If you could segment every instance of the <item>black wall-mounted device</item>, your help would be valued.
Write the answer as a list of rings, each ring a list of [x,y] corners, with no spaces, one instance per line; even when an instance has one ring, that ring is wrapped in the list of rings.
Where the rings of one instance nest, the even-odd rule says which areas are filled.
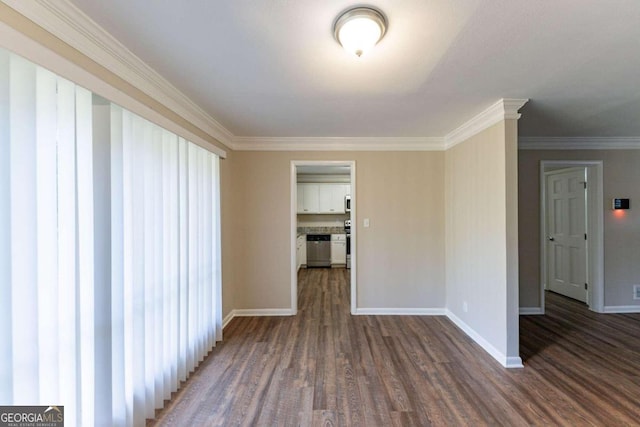
[[[617,210],[626,210],[630,209],[630,199],[626,198],[614,198],[612,202],[612,209]]]

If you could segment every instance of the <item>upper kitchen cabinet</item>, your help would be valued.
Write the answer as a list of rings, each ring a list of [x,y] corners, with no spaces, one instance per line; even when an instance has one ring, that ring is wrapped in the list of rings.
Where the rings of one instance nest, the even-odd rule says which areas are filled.
[[[301,214],[345,214],[345,196],[349,194],[350,185],[346,184],[317,184],[301,183],[297,185],[297,212]]]
[[[305,214],[318,213],[320,212],[319,203],[319,184],[297,184],[297,212]]]
[[[347,188],[350,186],[343,184],[326,184],[320,185],[319,192],[319,205],[320,213],[341,214],[345,214],[345,197],[348,193]]]

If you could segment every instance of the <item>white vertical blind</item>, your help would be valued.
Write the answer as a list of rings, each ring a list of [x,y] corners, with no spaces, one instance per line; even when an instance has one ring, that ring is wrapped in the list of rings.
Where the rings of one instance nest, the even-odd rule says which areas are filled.
[[[10,187],[11,178],[10,167],[10,102],[9,66],[10,54],[0,48],[0,101],[0,151],[0,299],[4,308],[0,312],[0,342],[7,343],[12,343],[12,305],[8,301],[12,301],[11,260],[11,226],[10,222],[11,214]],[[9,402],[13,400],[13,355],[11,345],[0,345],[0,402]]]
[[[59,299],[58,294],[58,257],[57,228],[58,219],[57,212],[57,147],[56,142],[57,118],[55,114],[57,103],[57,77],[43,69],[38,69],[37,88],[38,98],[36,113],[37,118],[36,137],[37,150],[36,161],[38,173],[36,187],[37,207],[37,228],[39,235],[37,247],[38,295],[38,304],[40,316],[38,316],[39,344],[39,372],[50,372],[50,381],[44,381],[40,389],[40,398],[44,401],[55,402],[58,395],[59,373],[59,353],[50,351],[57,347],[60,338],[57,325],[53,320],[58,318]]]
[[[92,104],[91,93],[13,54],[0,50],[0,301],[0,342],[12,343],[0,347],[0,405],[64,405],[66,425],[142,426],[156,411],[221,338],[221,300],[219,194],[219,157],[111,103],[109,115]]]
[[[65,421],[76,424],[79,411],[78,390],[78,370],[80,361],[78,357],[77,302],[76,282],[78,278],[77,273],[76,221],[77,209],[75,170],[75,162],[76,150],[74,134],[75,128],[73,84],[67,81],[58,80],[57,121],[57,144],[58,228],[57,232],[58,250],[58,288],[59,319],[53,320],[58,326],[59,333],[60,383],[59,401],[69,408],[65,412]]]
[[[68,406],[65,412],[67,425],[88,424],[93,420],[93,288],[93,215],[91,129],[91,93],[17,56],[1,51],[0,56],[0,85],[3,89],[1,148],[3,165],[2,184],[0,188],[2,234],[0,238],[0,275],[5,315],[0,318],[0,335],[10,343],[1,360],[0,403],[21,405],[56,404]]]
[[[216,341],[222,341],[223,337],[222,298],[222,273],[221,224],[220,181],[220,157],[216,155],[209,156],[212,165],[211,172],[212,176],[216,178],[210,189],[212,200],[212,211],[215,215],[211,215],[212,225],[212,231],[211,238],[212,244],[211,261],[213,268],[213,274],[212,281],[215,285],[211,287],[212,291],[212,310],[210,314],[210,319],[215,328],[212,332],[212,339],[214,346]]]
[[[32,263],[37,254],[36,239],[36,131],[35,120],[36,90],[35,67],[22,58],[16,58],[9,63],[9,73],[11,81],[9,98],[10,108],[9,162],[10,222],[11,232],[10,251],[11,281],[21,284],[11,288],[12,321],[14,328],[11,344],[13,355],[13,375],[24,380],[13,382],[13,398],[16,404],[26,404],[31,397],[32,390],[39,390],[39,377],[30,373],[38,370],[38,353],[32,346],[39,341],[36,318],[32,313],[37,311],[37,270]]]
[[[111,154],[110,105],[103,103],[101,98],[94,95],[93,116],[93,155],[94,231],[94,305],[95,346],[94,351],[95,381],[96,385],[94,399],[96,417],[102,421],[101,425],[111,425],[113,416],[108,410],[113,407],[113,400],[112,367],[115,363],[112,358],[112,330],[119,330],[119,325],[112,325],[111,318],[111,286],[112,280],[111,243],[112,239],[111,226]]]
[[[124,326],[125,310],[125,298],[124,279],[125,275],[124,260],[130,255],[125,246],[124,226],[125,222],[124,209],[125,193],[129,188],[129,182],[125,181],[126,176],[124,172],[126,169],[124,151],[123,118],[121,114],[115,114],[111,108],[110,115],[110,129],[111,185],[110,189],[111,209],[111,248],[123,248],[119,254],[112,249],[111,264],[111,356],[113,372],[123,372],[123,375],[113,376],[111,385],[112,395],[111,421],[113,425],[131,425],[131,414],[126,404],[130,395],[130,384],[126,376],[128,367],[125,356],[125,346],[128,341],[130,330]]]
[[[79,373],[81,408],[81,424],[86,426],[95,424],[95,419],[101,416],[94,410],[96,381],[95,374],[95,319],[96,311],[94,305],[95,300],[94,265],[94,230],[94,187],[92,121],[92,92],[76,87],[75,98],[75,107],[76,121],[75,132],[77,144],[76,157],[77,218],[77,230],[76,228],[78,275],[75,291],[78,302],[78,310],[76,314],[76,331],[79,350],[80,366]]]
[[[122,288],[118,285],[113,287],[112,316],[121,316],[124,333],[119,338],[125,344],[113,347],[113,360],[123,360],[122,378],[114,378],[114,384],[124,384],[124,392],[114,387],[114,406],[120,395],[127,410],[120,423],[114,418],[114,425],[141,425],[146,417],[151,417],[170,395],[220,339],[221,320],[219,240],[219,204],[218,156],[180,138],[117,106],[112,105],[111,121],[113,140],[112,163],[121,158],[121,166],[112,166],[112,193],[120,188],[122,202],[112,216],[123,221],[112,220],[112,257],[122,259],[114,263],[113,277],[122,277]]]

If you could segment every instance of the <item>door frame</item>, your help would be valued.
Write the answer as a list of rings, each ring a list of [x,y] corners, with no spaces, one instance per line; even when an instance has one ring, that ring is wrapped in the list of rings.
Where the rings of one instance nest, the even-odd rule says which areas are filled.
[[[585,167],[587,178],[587,203],[586,207],[587,217],[587,276],[589,309],[600,313],[604,313],[604,253],[603,246],[604,242],[603,183],[603,161],[599,160],[592,161],[572,160],[541,160],[540,165],[540,294],[540,304],[541,314],[545,313],[545,293],[547,278],[547,261],[546,178],[545,173],[549,168],[576,167]]]
[[[291,202],[290,211],[290,227],[291,235],[290,239],[291,251],[291,274],[290,278],[291,286],[291,311],[293,315],[297,314],[298,309],[297,290],[297,272],[296,251],[297,229],[297,170],[298,166],[348,166],[350,170],[351,220],[352,218],[351,233],[351,271],[350,276],[351,298],[351,315],[355,314],[357,309],[357,246],[355,243],[357,240],[357,230],[356,211],[357,207],[356,186],[356,162],[352,160],[336,161],[328,161],[292,160],[290,168],[290,198]]]

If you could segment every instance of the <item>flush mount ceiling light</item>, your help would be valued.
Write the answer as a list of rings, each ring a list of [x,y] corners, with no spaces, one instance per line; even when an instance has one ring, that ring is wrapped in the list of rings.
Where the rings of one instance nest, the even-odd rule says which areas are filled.
[[[344,48],[348,52],[354,54],[359,57],[375,46],[382,38],[386,31],[387,23],[385,17],[377,10],[370,7],[358,7],[346,11],[337,18],[334,25],[334,37]]]

